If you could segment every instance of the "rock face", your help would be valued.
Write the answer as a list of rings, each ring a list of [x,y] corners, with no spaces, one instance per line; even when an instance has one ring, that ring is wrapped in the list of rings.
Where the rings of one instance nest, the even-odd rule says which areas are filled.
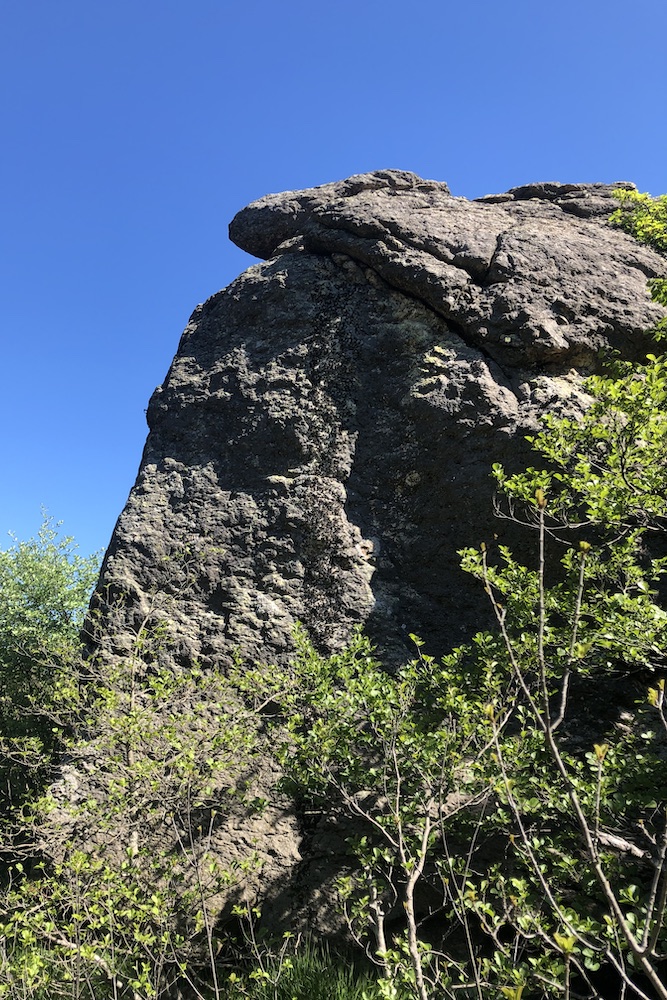
[[[538,184],[471,202],[451,195],[446,185],[399,171],[383,171],[310,190],[265,197],[237,214],[230,227],[231,238],[250,253],[266,258],[194,311],[165,382],[154,393],[148,409],[150,433],[136,484],[117,526],[103,567],[102,582],[128,597],[130,617],[143,612],[147,595],[197,560],[197,583],[180,601],[176,656],[183,663],[227,659],[234,648],[250,658],[273,660],[291,649],[291,626],[300,619],[323,649],[336,649],[357,622],[367,624],[389,655],[403,655],[407,631],[418,632],[438,652],[465,636],[484,613],[477,586],[458,572],[456,550],[493,533],[489,471],[493,460],[515,465],[526,457],[522,437],[545,409],[577,410],[582,376],[595,370],[599,349],[613,347],[626,356],[641,356],[645,342],[642,332],[663,313],[648,297],[646,279],[664,272],[664,260],[605,222],[616,205],[610,186]]]
[[[101,612],[121,593],[125,610],[107,623],[105,640],[114,656],[128,649],[157,589],[181,595],[170,618],[170,654],[179,665],[228,663],[236,650],[249,660],[273,661],[290,656],[292,625],[300,620],[322,651],[336,650],[360,622],[371,632],[389,663],[410,654],[409,632],[421,634],[430,652],[442,653],[485,623],[484,595],[459,571],[456,550],[505,529],[492,521],[491,463],[519,466],[529,455],[523,437],[546,410],[574,414],[585,404],[581,378],[597,368],[599,350],[612,347],[628,358],[645,353],[644,330],[664,314],[648,297],[647,278],[665,274],[665,261],[606,222],[615,205],[611,185],[536,184],[471,202],[451,195],[446,185],[399,171],[379,171],[315,189],[265,197],[240,212],[229,227],[232,240],[263,260],[194,311],[164,384],[155,391],[148,409],[149,435],[136,484],[121,515],[103,566]],[[294,847],[270,847],[270,833],[262,833],[274,874],[293,870]]]

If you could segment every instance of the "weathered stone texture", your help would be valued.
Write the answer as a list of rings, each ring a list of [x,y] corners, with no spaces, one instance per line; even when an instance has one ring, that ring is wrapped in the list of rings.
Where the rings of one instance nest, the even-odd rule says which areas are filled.
[[[105,640],[114,653],[123,653],[159,587],[178,594],[169,653],[179,664],[229,662],[235,650],[250,660],[270,661],[290,655],[292,626],[299,619],[324,651],[340,647],[358,622],[367,625],[390,661],[409,654],[408,632],[418,632],[437,655],[484,623],[486,608],[478,587],[459,571],[456,550],[508,527],[493,523],[489,471],[494,460],[516,468],[528,455],[523,437],[546,410],[576,414],[584,403],[581,377],[597,368],[599,349],[613,347],[629,358],[643,355],[646,329],[664,313],[649,299],[646,278],[665,274],[665,260],[608,224],[614,186],[538,184],[471,202],[451,195],[446,185],[399,171],[383,171],[314,189],[265,197],[239,213],[229,227],[235,243],[264,259],[194,311],[164,384],[155,391],[148,409],[150,432],[136,485],[119,520],[102,570],[104,593],[128,602],[120,625],[109,624]],[[288,870],[295,857],[283,847],[265,846],[277,872]]]
[[[457,569],[456,549],[492,534],[490,466],[494,460],[514,465],[526,458],[522,436],[546,409],[577,410],[582,375],[595,369],[599,349],[611,346],[627,356],[642,355],[645,329],[662,314],[645,289],[647,278],[664,272],[664,260],[605,222],[615,205],[611,186],[538,184],[472,202],[451,196],[446,185],[397,171],[381,171],[312,190],[265,197],[239,213],[230,226],[232,238],[249,252],[268,257],[194,311],[164,385],[156,390],[148,410],[150,433],[136,486],[117,525],[104,567],[102,580],[129,596],[129,616],[139,617],[155,586],[182,586],[185,567],[196,567],[194,586],[182,592],[175,631],[175,656],[183,663],[227,659],[236,647],[248,658],[273,659],[291,649],[291,626],[300,619],[324,650],[339,646],[356,623],[366,623],[389,655],[404,655],[408,631],[419,632],[436,652],[465,637],[485,613],[477,589]]]

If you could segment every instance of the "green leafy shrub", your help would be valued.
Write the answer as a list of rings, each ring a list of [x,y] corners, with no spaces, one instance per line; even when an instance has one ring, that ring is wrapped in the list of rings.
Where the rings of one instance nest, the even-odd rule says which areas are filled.
[[[221,671],[202,671],[194,663],[186,674],[160,665],[161,651],[168,638],[172,596],[155,594],[130,652],[119,662],[83,657],[72,639],[44,707],[30,701],[36,719],[51,728],[59,766],[46,790],[35,786],[31,794],[5,804],[2,826],[6,864],[0,897],[0,996],[13,1000],[26,997],[89,996],[119,1000],[170,996],[185,984],[196,998],[220,997],[217,954],[222,943],[215,919],[226,898],[257,864],[251,853],[222,865],[215,841],[219,825],[231,814],[246,815],[247,782],[252,774],[258,725],[243,708]],[[0,758],[29,773],[39,752],[28,738],[8,737],[0,745]]]
[[[630,190],[617,190],[615,194],[622,206],[610,216],[610,221],[632,235],[641,242],[649,245],[662,254],[667,255],[667,194],[654,199],[648,194]],[[667,278],[654,278],[649,283],[654,301],[667,307]],[[667,336],[667,317],[659,322],[656,332],[661,339]]]
[[[80,658],[79,633],[99,568],[99,558],[78,556],[72,537],[61,537],[51,518],[45,518],[36,539],[16,543],[0,554],[0,820],[12,806],[37,793],[51,775],[52,757],[58,748],[58,729],[53,720],[61,684],[69,684]]]
[[[612,224],[619,226],[632,235],[639,241],[652,247],[660,253],[667,256],[667,194],[653,199],[649,194],[630,189],[619,189],[613,193],[620,203],[620,207],[609,217]]]
[[[99,558],[78,556],[72,537],[60,537],[51,519],[45,518],[36,539],[20,542],[0,553],[0,678],[2,688],[0,703],[0,732],[5,735],[23,734],[31,730],[31,710],[36,706],[43,708],[49,701],[58,670],[67,666],[79,654],[79,635],[84,615],[99,569]]]
[[[461,901],[450,893],[444,900],[441,887],[450,874],[441,856],[443,840],[458,842],[478,824],[469,809],[488,798],[488,780],[475,764],[488,745],[488,733],[483,725],[485,704],[501,695],[503,676],[480,659],[462,670],[461,650],[439,663],[424,654],[392,674],[381,668],[366,637],[359,631],[344,653],[328,658],[320,657],[303,633],[297,635],[299,654],[288,671],[250,671],[241,680],[254,695],[281,705],[281,721],[275,737],[289,792],[336,817],[345,813],[357,821],[358,833],[349,840],[355,867],[337,883],[340,899],[351,934],[383,970],[382,996],[393,996],[397,987],[427,997],[429,948],[418,936],[417,901],[423,891],[437,895],[439,913]],[[405,934],[390,936],[388,928],[396,909],[406,916]],[[448,979],[458,982],[463,972],[454,955],[448,955]]]

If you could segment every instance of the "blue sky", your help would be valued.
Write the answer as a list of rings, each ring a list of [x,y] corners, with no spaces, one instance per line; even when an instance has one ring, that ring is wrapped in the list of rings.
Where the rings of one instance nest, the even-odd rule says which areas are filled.
[[[663,0],[562,0],[558,3],[427,0],[309,0],[180,0],[4,0],[0,12],[0,336],[2,341],[0,547],[37,532],[42,504],[77,539],[84,554],[105,547],[136,475],[146,432],[144,411],[153,388],[163,380],[191,309],[233,279],[252,259],[228,242],[227,225],[237,210],[264,193],[312,186],[376,168],[397,167],[448,182],[454,194],[474,197],[536,180],[585,181],[631,180],[654,195],[667,192],[667,58],[667,6]]]

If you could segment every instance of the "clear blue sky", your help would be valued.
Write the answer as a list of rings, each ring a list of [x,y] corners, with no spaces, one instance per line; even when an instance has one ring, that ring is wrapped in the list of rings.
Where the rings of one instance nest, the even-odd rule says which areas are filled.
[[[163,379],[193,307],[233,279],[252,260],[228,242],[227,224],[238,209],[264,193],[312,186],[373,169],[396,167],[448,182],[454,194],[474,197],[536,180],[585,181],[631,180],[653,194],[667,192],[667,4],[662,0],[539,0],[456,0],[293,0],[4,0],[0,14],[0,124],[4,150],[0,159],[0,335],[2,339],[0,548],[11,543],[7,530],[25,539],[38,530],[41,504],[78,539],[82,553],[105,547],[136,475],[146,432],[144,411],[153,388]]]

